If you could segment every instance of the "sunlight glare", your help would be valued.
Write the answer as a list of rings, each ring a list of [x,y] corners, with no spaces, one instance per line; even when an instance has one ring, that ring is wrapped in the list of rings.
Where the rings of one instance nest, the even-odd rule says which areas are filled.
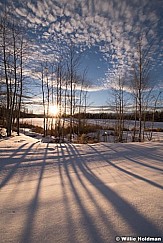
[[[58,109],[57,105],[51,105],[49,108],[50,114],[54,116],[56,116],[58,113],[59,112]]]

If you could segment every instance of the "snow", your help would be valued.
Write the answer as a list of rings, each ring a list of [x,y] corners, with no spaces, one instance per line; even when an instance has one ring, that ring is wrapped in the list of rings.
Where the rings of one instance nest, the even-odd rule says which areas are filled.
[[[87,119],[87,123],[90,124],[99,125],[105,127],[114,127],[117,122],[117,120],[113,119],[104,119],[100,118],[102,119]],[[43,118],[22,118],[21,121],[21,123],[25,123],[43,127]],[[135,123],[135,121],[133,120],[125,120],[124,123],[125,127],[130,129],[134,127]],[[163,122],[154,122],[153,126],[154,128],[158,128],[163,129]],[[146,123],[146,128],[150,128],[151,127],[151,123],[152,122],[148,121]],[[53,119],[54,125],[56,120],[54,117]],[[69,119],[66,119],[66,122],[69,122]],[[138,120],[137,122],[137,127],[138,125]]]
[[[101,129],[99,135],[99,130],[97,131],[98,132],[86,134],[91,138],[95,138],[94,137],[99,138],[101,142],[106,142],[106,141],[111,143],[115,142],[117,138],[113,135],[114,131],[107,128],[114,128],[117,121],[112,119],[87,119],[87,124],[99,125],[103,127],[102,131]],[[131,142],[133,137],[133,133],[132,128],[134,127],[134,123],[136,123],[132,120],[125,120],[125,128],[131,129],[128,131],[124,131],[123,134],[123,141],[126,142]],[[43,118],[22,118],[22,123],[25,123],[43,127]],[[163,132],[152,132],[152,140],[155,141],[163,141]],[[158,129],[163,129],[163,122],[154,122],[154,128],[160,130]],[[35,134],[31,132],[31,130],[22,128],[22,132],[26,134],[26,135],[35,136]],[[151,132],[147,131],[144,134],[144,141],[148,141],[150,137],[150,133]],[[150,128],[151,126],[151,122],[146,122],[146,128]],[[52,142],[56,139],[46,138],[50,140]],[[136,134],[136,138],[138,141],[138,131]],[[70,120],[66,119],[66,123],[70,122],[68,121]],[[54,119],[54,125],[55,123],[55,117]],[[72,140],[75,142],[76,140],[77,139]],[[68,135],[67,138],[68,140]]]
[[[38,139],[22,135],[4,139],[0,139],[0,243],[14,242],[47,243],[71,243],[82,242],[86,243],[103,242],[110,243],[115,242],[115,236],[154,236],[158,237],[162,236],[163,228],[163,213],[162,204],[163,196],[162,192],[163,186],[163,142],[130,143],[118,144],[110,143],[88,144],[68,144],[43,143]]]

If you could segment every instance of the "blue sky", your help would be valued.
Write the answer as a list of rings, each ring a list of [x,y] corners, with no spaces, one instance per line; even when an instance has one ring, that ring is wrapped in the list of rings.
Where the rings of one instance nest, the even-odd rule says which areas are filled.
[[[150,59],[152,72],[151,79],[153,83],[156,83],[156,90],[163,90],[163,56],[162,52],[163,48],[163,0],[69,0],[26,0],[22,1],[6,0],[4,1],[0,0],[1,14],[5,6],[10,7],[12,16],[23,24],[28,34],[28,39],[31,39],[33,44],[31,56],[28,65],[27,71],[30,79],[37,79],[31,70],[35,69],[40,60],[44,59],[45,56],[50,58],[59,55],[60,50],[71,42],[77,47],[78,51],[82,53],[81,64],[81,71],[87,66],[87,78],[90,84],[89,91],[89,103],[96,105],[106,105],[110,91],[116,81],[117,75],[126,76],[130,72],[133,60],[137,60],[136,47],[137,36],[141,33],[143,36],[143,41],[144,49],[147,48],[152,38],[155,40],[155,57],[151,53]],[[148,31],[147,35],[143,34]],[[128,91],[127,85],[125,90]]]

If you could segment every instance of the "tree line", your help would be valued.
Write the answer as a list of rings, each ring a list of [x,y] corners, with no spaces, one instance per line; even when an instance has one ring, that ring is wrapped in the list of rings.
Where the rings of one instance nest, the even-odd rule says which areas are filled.
[[[146,121],[150,119],[151,121],[151,131],[153,128],[156,117],[159,113],[156,112],[158,107],[162,104],[162,92],[156,86],[156,78],[152,75],[155,65],[159,59],[159,55],[156,60],[155,54],[157,53],[158,41],[155,37],[151,35],[149,28],[143,30],[139,30],[135,38],[135,45],[133,50],[134,54],[129,69],[124,72],[120,66],[119,71],[113,81],[112,96],[112,104],[115,108],[115,113],[117,121],[115,125],[115,129],[117,133],[117,139],[120,143],[123,140],[124,124],[126,117],[126,113],[132,113],[132,119],[136,122],[134,123],[132,141],[144,141],[146,126]],[[161,117],[159,121],[163,121]]]
[[[58,57],[54,51],[53,58],[49,59],[48,55],[41,58],[40,62],[38,61],[36,68],[29,67],[35,74],[41,88],[41,93],[42,99],[41,103],[43,108],[44,130],[44,136],[47,136],[51,129],[51,135],[59,136],[59,140],[64,137],[65,119],[61,120],[62,114],[66,117],[67,113],[70,114],[69,125],[70,131],[70,140],[71,142],[74,131],[74,115],[77,111],[79,114],[82,112],[86,113],[87,99],[87,91],[86,68],[82,73],[79,69],[80,54],[77,53],[76,48],[72,43],[69,43],[64,54],[61,54],[63,46],[58,46],[60,49]],[[22,25],[14,20],[5,12],[3,17],[0,20],[0,68],[0,97],[1,115],[3,112],[3,119],[7,132],[7,136],[11,136],[12,130],[16,128],[18,136],[20,132],[20,116],[24,106],[23,101],[26,94],[25,85],[28,77],[27,70],[28,60],[31,54],[30,49],[32,44],[28,38],[27,31]],[[50,108],[56,106],[57,112],[55,119],[55,125],[54,122],[53,115]],[[78,126],[78,132],[80,135],[82,123],[80,118],[79,119]],[[51,115],[52,119],[48,119]]]
[[[78,136],[81,132],[81,128],[83,125],[80,118],[80,114],[84,112],[86,115],[87,99],[87,95],[88,93],[87,88],[88,84],[86,76],[86,68],[82,73],[78,70],[80,58],[80,55],[76,53],[75,47],[71,43],[64,54],[64,57],[62,56],[55,62],[44,60],[40,65],[41,68],[37,70],[38,76],[41,82],[42,97],[44,126],[44,136],[47,136],[50,130],[51,135],[55,135],[59,141],[64,139],[64,132],[68,125],[69,127],[69,138],[71,142],[74,131],[74,127],[76,126],[76,122],[74,119],[74,114],[77,113],[79,114],[78,125]],[[52,110],[55,106],[57,110],[57,114],[53,114]],[[69,120],[65,119],[69,116]]]
[[[87,113],[85,114],[81,113],[80,116],[83,120],[84,118],[88,119],[110,119],[115,120],[117,119],[117,115],[116,113],[108,112],[103,113],[99,112],[100,113]],[[154,122],[162,122],[163,120],[163,111],[155,111],[154,114]],[[135,113],[131,112],[127,113],[124,113],[124,120],[135,120]],[[145,111],[146,114],[142,114],[146,117],[146,121],[152,121],[153,119],[153,112],[151,111]],[[78,119],[79,114],[77,113],[73,116]],[[139,119],[138,115],[136,118],[137,122]]]
[[[19,136],[20,120],[20,114],[22,106],[23,87],[24,77],[24,67],[26,59],[28,45],[27,40],[25,37],[23,28],[8,16],[7,12],[5,12],[3,17],[1,17],[0,22],[0,75],[1,79],[0,80],[0,89],[1,95],[0,99],[2,107],[5,106],[5,112],[3,118],[5,122],[7,132],[7,136],[11,136],[12,128],[13,125],[16,121],[16,127],[17,133]]]

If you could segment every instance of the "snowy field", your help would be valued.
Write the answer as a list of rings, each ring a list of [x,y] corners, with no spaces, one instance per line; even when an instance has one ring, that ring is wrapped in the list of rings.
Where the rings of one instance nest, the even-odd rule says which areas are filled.
[[[114,136],[110,136],[110,135],[112,132],[112,130],[107,130],[108,127],[112,128],[116,126],[115,125],[117,121],[112,119],[87,119],[87,122],[88,124],[99,125],[103,127],[103,130],[100,131],[100,141],[102,142],[106,142],[114,143],[116,139]],[[123,133],[123,138],[124,142],[130,142],[132,141],[133,133],[131,130],[134,126],[134,121],[132,121],[126,120],[124,125],[126,126],[124,127],[130,129],[130,131],[126,132],[125,130]],[[23,123],[31,124],[36,126],[40,126],[43,127],[43,118],[24,118],[20,120]],[[152,135],[152,141],[163,141],[163,132],[153,132]],[[162,129],[163,129],[163,122],[155,122],[153,128]],[[151,132],[146,131],[144,134],[144,139],[145,141],[149,141],[150,133]],[[151,122],[146,122],[146,128],[151,128]],[[98,132],[93,134],[87,134],[93,137],[97,137]],[[105,136],[106,137],[102,136],[106,133],[107,135],[108,133],[107,137]],[[66,119],[66,122],[69,123],[69,121],[70,120]],[[24,134],[25,129],[23,130],[22,131]],[[136,136],[138,139],[138,132]],[[49,126],[50,124],[50,119],[49,121]],[[55,118],[54,121],[54,125],[55,123]]]
[[[163,210],[162,206],[163,198],[163,142],[130,143],[124,144],[105,143],[84,145],[64,144],[53,144],[43,143],[36,139],[22,135],[6,139],[0,139],[0,243],[22,243],[26,242],[33,243],[76,243],[80,242],[85,243],[114,243],[116,236],[142,236],[161,237],[163,230]]]
[[[116,122],[116,120],[112,119],[87,119],[87,123],[96,125],[100,125],[104,127],[108,126],[109,127],[114,127]],[[36,126],[40,126],[43,127],[43,118],[22,118],[21,121],[23,123],[31,124]],[[134,127],[134,121],[132,120],[125,120],[125,127],[131,129]],[[154,122],[154,128],[159,128],[163,129],[163,122]],[[147,128],[149,127],[150,129],[151,125],[151,122],[146,122],[146,126]],[[55,123],[55,117],[54,119],[54,125]],[[68,121],[68,119],[65,120]],[[138,120],[137,123],[138,125]]]

